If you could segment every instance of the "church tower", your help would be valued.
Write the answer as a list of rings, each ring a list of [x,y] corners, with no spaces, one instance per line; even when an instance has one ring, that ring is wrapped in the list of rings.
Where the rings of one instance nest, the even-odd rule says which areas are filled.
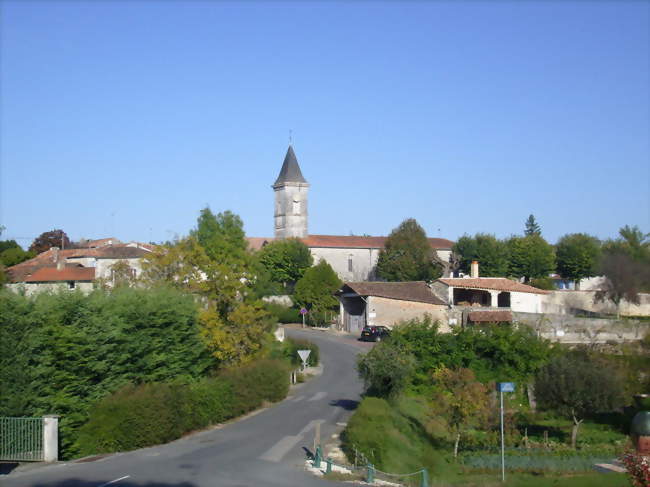
[[[280,173],[272,187],[275,194],[275,205],[274,218],[276,239],[282,239],[294,237],[303,238],[308,236],[308,223],[307,198],[309,185],[302,174],[292,146],[289,145]]]

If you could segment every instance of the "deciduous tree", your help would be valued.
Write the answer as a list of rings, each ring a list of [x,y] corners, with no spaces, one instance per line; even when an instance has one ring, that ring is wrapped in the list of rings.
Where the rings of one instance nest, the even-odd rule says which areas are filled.
[[[595,237],[582,233],[576,233],[574,234],[568,234],[560,238],[556,245],[557,265],[557,270],[561,276],[574,280],[576,284],[576,289],[579,289],[579,283],[581,279],[592,277],[597,275],[597,269],[601,253],[601,245],[599,240]]]
[[[330,265],[322,259],[318,264],[306,270],[303,276],[297,283],[295,289],[295,300],[298,305],[307,308],[312,315],[336,308],[339,303],[333,294],[340,288],[342,283]]]
[[[404,281],[431,280],[440,277],[441,271],[437,257],[427,238],[425,231],[414,219],[407,219],[391,232],[385,242],[385,246],[379,254],[377,265],[377,275],[388,281]]]
[[[269,243],[258,252],[257,257],[262,266],[269,272],[271,279],[275,282],[281,283],[285,287],[292,291],[294,285],[304,274],[307,269],[313,265],[313,259],[308,247],[298,239],[294,238],[280,240]]]
[[[48,232],[44,232],[35,239],[30,246],[28,250],[38,254],[48,250],[52,247],[64,248],[68,248],[71,243],[68,237],[64,231],[59,229],[55,229]]]
[[[510,261],[510,274],[516,277],[524,277],[527,282],[534,278],[539,278],[546,277],[555,270],[556,262],[555,252],[552,246],[548,243],[538,234],[532,234],[524,237],[515,236],[510,238],[507,243],[509,251]]]
[[[579,427],[586,416],[602,412],[610,412],[621,406],[623,401],[622,380],[613,369],[584,351],[580,351],[556,356],[544,367],[537,374],[535,386],[536,395],[540,406],[545,409],[554,410],[573,420],[573,426],[571,438],[572,445],[575,449]]]
[[[480,263],[481,275],[488,277],[504,277],[508,275],[508,249],[506,243],[489,234],[478,233],[473,237],[465,235],[458,239],[453,248],[453,251],[460,256],[460,270],[466,273],[470,272],[471,262],[475,260]]]
[[[366,390],[370,394],[385,398],[397,396],[406,386],[415,369],[416,362],[414,357],[401,348],[391,345],[387,342],[381,342],[365,355],[360,355],[357,362],[357,368],[361,377],[363,378]]]

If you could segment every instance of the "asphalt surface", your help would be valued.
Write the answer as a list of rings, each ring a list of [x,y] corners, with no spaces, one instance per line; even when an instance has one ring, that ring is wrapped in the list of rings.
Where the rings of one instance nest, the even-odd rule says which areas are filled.
[[[306,472],[304,468],[307,450],[312,450],[316,426],[319,422],[322,442],[341,429],[360,400],[362,385],[357,375],[355,365],[357,353],[371,345],[358,342],[352,337],[333,335],[319,331],[287,329],[287,335],[312,340],[320,346],[322,374],[293,389],[287,399],[246,418],[163,445],[125,453],[119,453],[88,462],[70,462],[36,467],[29,470],[19,469],[7,475],[0,475],[0,485],[7,487],[208,487],[298,486],[314,487],[340,484],[324,480]]]

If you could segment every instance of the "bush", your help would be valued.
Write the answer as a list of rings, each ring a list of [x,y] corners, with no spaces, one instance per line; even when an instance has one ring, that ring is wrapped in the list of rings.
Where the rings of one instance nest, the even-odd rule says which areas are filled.
[[[289,371],[285,362],[271,359],[264,359],[244,366],[223,371],[219,377],[232,385],[233,395],[233,404],[232,417],[247,413],[263,405],[264,401],[276,402],[286,397],[289,387]]]
[[[413,356],[401,349],[392,346],[390,341],[380,343],[365,355],[360,356],[357,363],[359,374],[363,378],[366,390],[369,394],[381,397],[395,397],[407,384],[415,369],[416,360]]]
[[[547,277],[538,278],[532,279],[529,283],[530,285],[539,289],[546,290],[556,290],[556,287],[554,283],[553,279]]]
[[[226,371],[215,378],[205,379],[188,385],[156,383],[135,386],[130,384],[102,400],[92,408],[89,421],[80,429],[77,447],[82,455],[131,450],[167,442],[180,437],[185,433],[236,417],[259,407],[266,401],[275,402],[285,398],[289,385],[288,371],[284,362],[273,360],[261,360],[250,365]]]
[[[274,316],[279,323],[287,324],[288,323],[302,323],[302,318],[300,314],[299,309],[285,306],[281,304],[275,303],[265,303],[265,309]]]

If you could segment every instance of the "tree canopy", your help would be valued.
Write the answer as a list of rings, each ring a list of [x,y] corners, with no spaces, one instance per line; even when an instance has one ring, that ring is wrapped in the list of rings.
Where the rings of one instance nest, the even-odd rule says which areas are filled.
[[[66,233],[60,229],[55,229],[44,233],[43,233],[36,238],[29,247],[29,251],[33,252],[37,254],[44,252],[50,249],[51,247],[66,248],[70,247],[71,242]]]
[[[431,280],[440,277],[441,271],[435,251],[431,246],[424,230],[415,219],[407,219],[391,232],[386,240],[385,245],[379,255],[377,265],[377,274],[380,278],[390,281],[404,281]]]
[[[556,265],[556,258],[554,248],[538,234],[532,234],[523,237],[515,236],[510,238],[507,243],[510,257],[510,274],[516,277],[524,277],[527,282],[532,279],[548,277],[549,274],[555,271]]]
[[[325,260],[320,260],[318,264],[306,270],[303,276],[297,283],[295,289],[295,300],[298,305],[304,307],[309,310],[312,315],[336,308],[338,304],[338,301],[333,294],[341,287],[342,283],[333,269]]]
[[[598,265],[601,253],[601,245],[599,240],[595,237],[582,233],[575,233],[562,236],[556,245],[557,265],[557,270],[561,276],[574,280],[577,288],[581,279],[592,277],[597,275]]]
[[[307,269],[313,265],[313,258],[309,249],[303,242],[296,238],[290,238],[283,240],[278,240],[270,243],[265,246],[257,253],[257,257],[260,263],[268,272],[272,281],[280,283],[291,292],[296,282],[302,277]]]
[[[494,235],[478,233],[473,237],[465,235],[458,239],[453,248],[453,251],[460,256],[460,270],[466,273],[470,272],[471,262],[475,260],[480,263],[481,275],[487,277],[504,277],[508,276],[509,263],[507,246],[502,240],[498,240]]]

